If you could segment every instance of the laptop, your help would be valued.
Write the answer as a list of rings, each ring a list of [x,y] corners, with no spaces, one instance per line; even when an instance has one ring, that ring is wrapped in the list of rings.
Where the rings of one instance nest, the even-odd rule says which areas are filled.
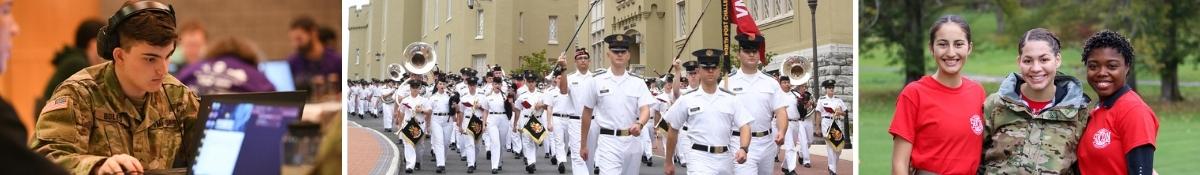
[[[187,129],[182,146],[177,155],[172,169],[147,171],[146,174],[280,174],[282,162],[282,139],[287,132],[288,124],[299,121],[308,92],[303,91],[296,92],[278,92],[208,95],[201,96],[200,107],[196,122]]]
[[[273,85],[277,91],[293,91],[296,89],[294,84],[293,77],[289,63],[285,60],[281,60],[279,61],[266,61],[258,63],[258,68],[266,77]]]

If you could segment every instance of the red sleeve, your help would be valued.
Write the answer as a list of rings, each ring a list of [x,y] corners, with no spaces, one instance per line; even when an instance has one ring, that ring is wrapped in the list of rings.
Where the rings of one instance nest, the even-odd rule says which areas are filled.
[[[917,94],[914,86],[909,86],[904,89],[897,98],[896,106],[891,125],[889,129],[889,133],[896,137],[899,137],[912,143],[915,135],[915,129],[919,100],[915,97]]]
[[[1123,144],[1123,151],[1127,153],[1138,146],[1147,144],[1154,146],[1159,125],[1155,115],[1148,106],[1138,106],[1126,112],[1122,118],[1119,127],[1121,141]]]

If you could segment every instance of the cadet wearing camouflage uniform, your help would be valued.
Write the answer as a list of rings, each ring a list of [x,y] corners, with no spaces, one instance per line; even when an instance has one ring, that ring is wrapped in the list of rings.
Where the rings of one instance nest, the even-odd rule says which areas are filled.
[[[1069,167],[1077,161],[1075,149],[1088,119],[1086,108],[1089,100],[1076,78],[1060,73],[1054,79],[1054,86],[1057,90],[1052,103],[1038,114],[1033,114],[1027,105],[1021,99],[1018,89],[1023,82],[1017,73],[1013,73],[1002,82],[997,92],[989,96],[985,102],[985,128],[984,155],[981,169],[987,174],[1075,174]]]
[[[171,167],[185,131],[197,120],[198,97],[177,79],[166,73],[166,60],[178,38],[174,30],[174,12],[168,5],[151,1],[127,2],[112,20],[122,20],[114,25],[102,29],[100,44],[101,56],[110,61],[83,69],[61,83],[40,113],[39,121],[35,125],[35,134],[31,144],[32,149],[75,174],[140,173],[145,169],[165,169]],[[123,42],[117,41],[117,37],[132,40]],[[127,32],[137,32],[134,36]]]

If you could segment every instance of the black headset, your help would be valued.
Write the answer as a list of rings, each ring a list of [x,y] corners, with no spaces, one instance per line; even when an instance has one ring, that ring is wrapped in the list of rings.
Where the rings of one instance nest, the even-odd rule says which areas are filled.
[[[175,12],[172,6],[170,5],[154,1],[139,1],[122,6],[113,16],[108,19],[107,25],[101,28],[97,36],[98,42],[97,41],[98,47],[97,53],[103,58],[110,60],[114,60],[112,50],[120,46],[120,36],[117,30],[122,23],[130,17],[145,12],[154,12],[166,14],[170,16],[173,20],[175,17]]]

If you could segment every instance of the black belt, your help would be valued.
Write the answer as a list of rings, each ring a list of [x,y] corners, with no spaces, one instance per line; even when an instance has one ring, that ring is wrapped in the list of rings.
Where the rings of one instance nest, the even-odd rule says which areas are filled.
[[[690,128],[688,126],[684,126],[683,128],[682,126],[682,130],[686,131]]]
[[[564,117],[572,119],[580,119],[580,117],[578,116],[566,114],[556,113],[555,113],[551,115],[557,117]]]
[[[488,114],[497,115],[504,114],[504,112],[488,112]]]
[[[830,119],[834,119],[833,118],[832,116],[822,116],[822,118]]]
[[[448,116],[451,114],[449,113],[432,113],[432,115],[439,116]]]
[[[633,135],[628,131],[630,130],[614,130],[606,128],[601,128],[600,130],[600,134],[608,135],[623,136],[628,136]]]
[[[788,121],[800,121],[803,119],[788,119]]]
[[[729,151],[729,147],[727,146],[710,146],[698,144],[693,144],[691,148],[695,150],[709,152],[707,153],[712,153],[717,154],[724,153]]]
[[[751,132],[751,136],[754,137],[760,137],[765,136],[769,134],[770,134],[770,130],[765,130],[767,131],[757,132]],[[733,131],[732,134],[734,136],[740,136],[740,131]]]

